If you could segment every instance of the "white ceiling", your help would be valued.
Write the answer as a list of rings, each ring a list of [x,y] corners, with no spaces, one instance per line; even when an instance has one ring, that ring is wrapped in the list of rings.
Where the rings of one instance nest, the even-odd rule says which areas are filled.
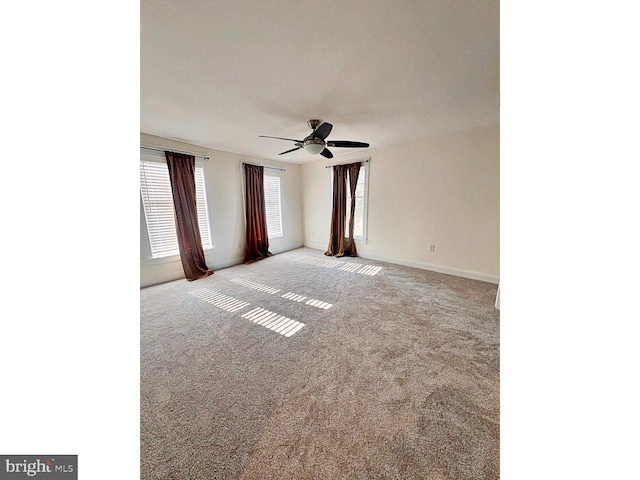
[[[370,143],[374,148],[499,122],[499,0],[347,0],[315,2],[288,0],[252,1],[228,0],[141,0],[141,132],[244,155],[300,163],[320,159],[301,150],[281,156],[277,154],[294,147],[291,142],[257,137],[263,135],[302,139],[311,132],[306,120],[316,118],[334,124],[328,140],[350,140]],[[334,155],[350,153],[353,149],[331,148]]]

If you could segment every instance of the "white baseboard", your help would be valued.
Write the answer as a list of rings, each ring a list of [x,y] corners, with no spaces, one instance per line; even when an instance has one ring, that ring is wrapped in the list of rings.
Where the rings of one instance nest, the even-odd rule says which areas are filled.
[[[361,254],[359,251],[358,256],[364,258],[391,263],[440,273],[452,275],[495,284],[499,284],[499,276],[457,268],[425,263],[418,261],[368,254]],[[323,251],[326,250],[326,246],[322,246],[317,244],[305,243],[303,246]]]
[[[326,251],[327,245],[322,246],[324,245],[309,243],[305,242],[303,246],[309,248],[325,251]]]
[[[382,261],[436,272],[446,274],[477,280],[494,284],[498,284],[500,280],[498,276],[462,269],[432,264],[416,261],[394,258],[372,255],[360,255],[364,258],[369,258],[375,260]]]
[[[284,253],[284,252],[297,249],[302,247],[305,246],[301,243],[297,243],[299,244],[290,245],[283,248],[278,249],[274,249],[270,248],[270,251],[274,254]]]
[[[214,265],[210,267],[214,270],[220,270],[226,268],[244,263],[244,255],[227,261],[213,264]],[[274,255],[299,248],[303,247],[303,244],[299,243],[301,244],[297,244],[279,249],[269,249]]]
[[[219,270],[233,266],[243,263],[244,259],[244,257],[238,257],[224,262],[216,263],[210,266],[211,269],[215,271]]]

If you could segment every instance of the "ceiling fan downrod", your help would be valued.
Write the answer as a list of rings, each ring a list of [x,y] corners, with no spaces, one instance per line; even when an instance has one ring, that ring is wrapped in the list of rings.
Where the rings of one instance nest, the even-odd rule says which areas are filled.
[[[308,126],[314,131],[316,130],[318,126],[322,123],[322,121],[318,119],[311,119],[307,121]]]

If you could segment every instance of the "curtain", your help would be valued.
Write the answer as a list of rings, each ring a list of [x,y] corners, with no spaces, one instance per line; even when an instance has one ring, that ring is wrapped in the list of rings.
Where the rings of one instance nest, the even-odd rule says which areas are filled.
[[[345,251],[345,256],[357,256],[357,251],[354,239],[353,240],[354,228],[354,221],[356,202],[356,191],[361,163],[359,162],[347,166],[349,174],[349,184],[351,201],[350,204],[350,217],[348,231],[348,242]]]
[[[333,168],[333,201],[330,231],[330,236],[328,248],[324,255],[331,256],[358,256],[353,238],[355,203],[355,191],[361,163],[357,163],[344,165],[335,165]],[[347,186],[347,176],[348,172],[350,179],[351,204],[350,207],[351,219],[350,217],[347,245],[345,249],[345,228],[346,208]]]
[[[246,230],[246,242],[244,263],[250,263],[267,257],[272,255],[269,251],[269,244],[266,219],[266,213],[264,193],[264,168],[259,166],[244,164],[245,188]]]
[[[197,214],[195,187],[195,156],[165,151],[165,157],[167,162],[172,191],[178,241],[181,260],[186,279],[191,281],[211,275],[213,271],[206,266],[201,240]]]

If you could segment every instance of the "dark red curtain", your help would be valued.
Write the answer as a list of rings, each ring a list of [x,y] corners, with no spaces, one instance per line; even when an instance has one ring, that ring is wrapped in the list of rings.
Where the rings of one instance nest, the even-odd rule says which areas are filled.
[[[353,217],[355,210],[355,191],[361,162],[357,163],[344,165],[335,165],[333,168],[333,201],[329,244],[325,255],[330,256],[358,256],[353,238]],[[350,177],[350,182],[351,202],[350,209],[351,215],[347,242],[347,246],[345,249],[345,230],[346,208],[347,186],[347,173]]]
[[[245,190],[246,230],[246,242],[244,263],[250,263],[267,257],[272,255],[269,251],[269,244],[267,228],[264,192],[264,168],[259,166],[244,164]]]
[[[165,151],[165,156],[168,167],[172,190],[178,241],[181,260],[186,279],[191,281],[211,275],[213,271],[206,266],[198,222],[195,189],[195,156]]]
[[[344,255],[347,256],[357,256],[357,251],[354,239],[353,240],[354,228],[354,220],[356,201],[356,191],[361,163],[360,162],[348,165],[347,166],[349,174],[349,184],[351,201],[350,204],[350,217],[348,231],[348,240]]]

